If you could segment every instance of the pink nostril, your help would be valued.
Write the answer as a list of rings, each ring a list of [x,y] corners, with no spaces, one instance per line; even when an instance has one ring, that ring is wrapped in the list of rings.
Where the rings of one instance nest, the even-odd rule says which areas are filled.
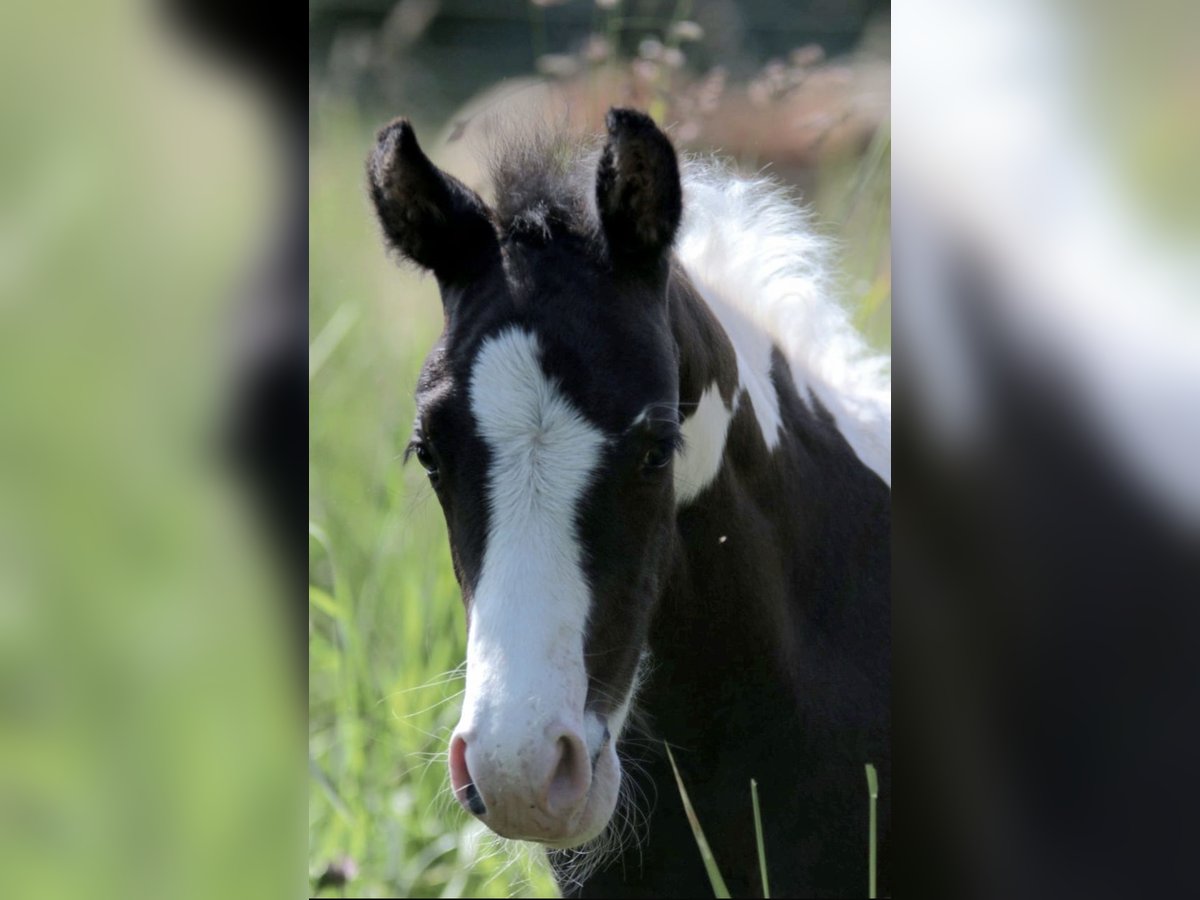
[[[476,816],[483,816],[486,812],[486,807],[469,771],[466,759],[467,744],[463,737],[456,735],[451,742],[449,754],[450,773],[453,792],[460,803]]]
[[[579,735],[573,732],[565,732],[556,737],[555,760],[544,790],[545,804],[547,811],[555,815],[567,814],[580,804],[589,791],[592,777],[591,764],[583,741]]]

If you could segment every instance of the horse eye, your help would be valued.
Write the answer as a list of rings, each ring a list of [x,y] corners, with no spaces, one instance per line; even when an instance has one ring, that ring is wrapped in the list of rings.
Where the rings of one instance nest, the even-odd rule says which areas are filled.
[[[663,468],[670,462],[671,456],[670,448],[660,446],[652,448],[645,453],[641,461],[641,466],[643,470],[658,470]]]
[[[420,464],[431,478],[436,478],[438,471],[437,463],[434,459],[432,454],[427,446],[422,443],[416,443],[413,447],[413,452]]]

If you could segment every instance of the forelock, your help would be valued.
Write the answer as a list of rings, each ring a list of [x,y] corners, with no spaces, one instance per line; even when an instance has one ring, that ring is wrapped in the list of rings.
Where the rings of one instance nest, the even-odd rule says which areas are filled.
[[[590,239],[596,235],[598,227],[594,196],[595,173],[601,147],[600,137],[578,134],[562,123],[551,126],[510,126],[494,134],[487,155],[487,164],[494,193],[493,209],[502,239],[545,241],[564,233]]]

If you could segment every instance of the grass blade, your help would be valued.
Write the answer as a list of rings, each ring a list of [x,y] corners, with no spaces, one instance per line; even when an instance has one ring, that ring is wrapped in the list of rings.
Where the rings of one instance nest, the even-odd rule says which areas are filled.
[[[716,898],[730,898],[729,893],[695,813],[670,749],[664,742],[669,760],[673,769],[685,811],[708,875]]]
[[[327,592],[315,586],[309,585],[309,602],[315,607],[338,621],[344,621],[346,617],[345,612]]]
[[[357,310],[343,303],[337,310],[310,345],[309,352],[309,381],[313,380],[317,373],[328,360],[334,351],[355,325],[358,318]]]
[[[340,795],[329,776],[320,767],[314,759],[310,756],[308,760],[310,774],[322,788],[334,809],[346,823],[353,825],[355,820],[354,815]]]
[[[750,779],[756,833],[757,849],[764,896],[765,900],[769,900],[770,896],[761,818],[756,779]]]
[[[865,767],[869,794],[869,892],[868,896],[874,900],[877,894],[876,879],[877,855],[876,833],[877,829],[876,816],[876,807],[878,795],[878,782],[875,767],[868,762]]]

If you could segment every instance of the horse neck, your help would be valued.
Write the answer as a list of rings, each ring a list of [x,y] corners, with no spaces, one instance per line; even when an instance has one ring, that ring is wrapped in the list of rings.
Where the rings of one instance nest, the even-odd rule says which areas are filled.
[[[877,680],[879,665],[889,665],[885,648],[891,630],[887,614],[889,491],[880,478],[862,464],[834,425],[833,419],[814,398],[800,399],[784,356],[723,309],[720,318],[682,270],[676,267],[668,288],[673,329],[679,351],[681,408],[687,416],[714,387],[731,413],[726,431],[685,426],[685,453],[719,452],[721,465],[713,478],[677,507],[674,563],[651,633],[651,651],[659,665],[676,671],[671,680],[686,680],[699,703],[707,690],[727,702],[736,694],[753,695],[759,710],[764,694],[786,700],[818,653],[840,654],[870,670],[865,680]],[[833,636],[833,646],[813,646],[814,625]],[[697,441],[721,441],[722,447],[696,447]]]

